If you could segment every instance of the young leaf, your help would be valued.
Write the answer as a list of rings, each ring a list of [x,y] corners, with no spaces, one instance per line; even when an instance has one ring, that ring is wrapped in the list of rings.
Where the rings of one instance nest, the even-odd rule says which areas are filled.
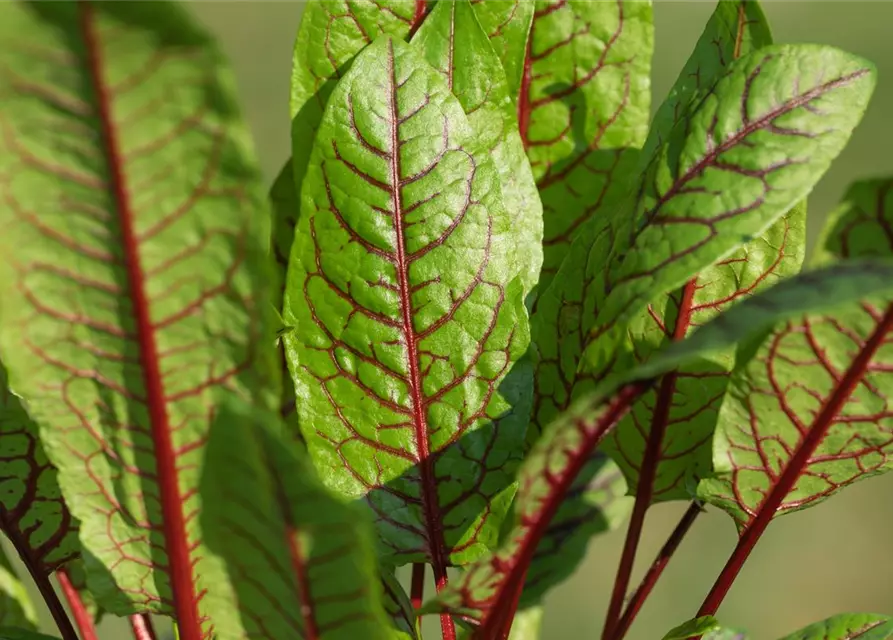
[[[268,298],[270,226],[257,167],[235,104],[233,83],[216,47],[182,8],[167,3],[4,3],[0,23],[0,88],[4,135],[0,141],[0,170],[7,194],[1,205],[0,341],[13,390],[26,400],[73,515],[80,521],[91,589],[108,610],[125,615],[136,609],[176,615],[183,640],[198,640],[210,634],[202,607],[203,579],[214,580],[214,568],[206,566],[196,517],[198,469],[209,421],[215,412],[214,391],[224,389],[266,407],[278,393]]]
[[[598,318],[585,354],[586,366],[597,375],[607,367],[627,321],[637,316],[660,293],[682,285],[697,272],[729,255],[733,250],[760,234],[808,193],[841,149],[863,114],[874,85],[874,71],[870,62],[833,48],[814,45],[772,45],[746,55],[731,64],[720,80],[702,91],[691,109],[661,144],[648,143],[653,150],[640,178],[638,191],[612,232],[616,249],[604,276],[604,303],[596,303]]]
[[[325,640],[361,638],[380,639],[399,637],[389,631],[382,600],[371,529],[356,506],[339,502],[320,485],[301,451],[278,426],[274,417],[234,403],[219,410],[211,428],[201,488],[203,502],[202,521],[208,551],[219,556],[229,579],[209,584],[206,597],[218,640],[306,638]]]
[[[574,403],[570,409],[553,422],[536,443],[519,471],[519,487],[515,502],[515,523],[497,552],[467,567],[462,576],[423,608],[423,612],[447,612],[483,622],[476,637],[489,638],[494,629],[492,612],[508,606],[549,523],[556,514],[575,478],[590,457],[590,453],[649,386],[649,382],[664,373],[763,333],[779,322],[807,311],[835,308],[863,298],[883,293],[893,294],[893,261],[852,261],[806,273],[784,280],[762,293],[746,299],[696,331],[686,340],[670,345],[644,364],[606,382]]]
[[[670,631],[664,636],[663,640],[684,640],[695,637],[699,637],[704,634],[719,629],[719,622],[713,616],[704,616],[686,622]]]
[[[37,629],[37,620],[31,600],[24,585],[14,572],[9,561],[4,552],[0,549],[0,625],[32,629]]]
[[[413,39],[412,44],[420,47],[429,63],[441,73],[467,115],[470,125],[490,154],[499,174],[503,204],[513,219],[513,234],[516,239],[519,263],[524,265],[521,274],[526,296],[538,282],[542,263],[542,206],[518,130],[514,104],[508,94],[504,72],[496,55],[470,4],[465,0],[441,0],[429,15]]]
[[[481,25],[501,63],[508,83],[508,94],[514,104],[518,97],[522,81],[527,44],[535,9],[535,3],[528,0],[470,0]]]
[[[513,460],[520,452],[528,408],[512,406],[529,396],[523,368],[507,373],[528,347],[528,334],[511,221],[500,202],[496,170],[443,79],[412,47],[385,36],[356,58],[329,101],[304,184],[302,211],[289,269],[284,318],[294,329],[284,337],[300,404],[299,417],[308,448],[327,485],[353,499],[364,495],[374,512],[387,555],[396,562],[430,562],[440,583],[448,564],[465,564],[495,543],[500,521],[512,495]]]
[[[813,624],[795,633],[786,636],[780,640],[888,640],[893,637],[893,620],[888,616],[872,614],[839,614],[818,623]]]
[[[622,195],[626,177],[635,166],[635,150],[644,142],[648,125],[650,98],[650,61],[653,43],[652,9],[649,1],[576,2],[549,0],[537,3],[530,32],[518,102],[519,129],[542,197],[544,216],[544,264],[539,288],[544,291],[559,267],[578,228],[587,220],[605,215]]]

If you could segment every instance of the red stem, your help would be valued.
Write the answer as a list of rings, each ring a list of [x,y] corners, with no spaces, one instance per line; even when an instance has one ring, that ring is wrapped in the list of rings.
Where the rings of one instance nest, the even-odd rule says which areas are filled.
[[[94,625],[92,616],[87,610],[77,590],[72,583],[67,573],[64,569],[56,570],[55,575],[74,619],[82,640],[98,640],[98,636]],[[76,634],[73,638],[77,638]]]
[[[92,4],[83,0],[79,4],[79,19],[94,89],[109,170],[109,181],[118,210],[122,242],[134,317],[147,406],[154,449],[165,550],[168,556],[169,572],[175,612],[182,640],[202,640],[201,626],[189,548],[190,541],[183,512],[183,498],[179,486],[175,452],[172,440],[154,331],[139,253],[139,243],[134,225],[135,214],[123,169],[123,160],[117,134],[110,93],[103,76],[104,63],[96,30]]]
[[[132,628],[135,640],[157,640],[157,636],[152,625],[150,617],[146,614],[138,614],[130,616],[131,629]]]
[[[412,568],[411,589],[410,597],[413,609],[418,610],[422,605],[424,597],[424,583],[426,567],[426,563],[414,563]]]
[[[745,562],[785,498],[789,493],[808,464],[810,458],[825,437],[834,419],[843,407],[862,378],[872,358],[883,342],[885,336],[893,327],[893,304],[891,304],[867,341],[825,403],[776,484],[763,501],[755,517],[744,529],[736,547],[698,612],[698,616],[714,615],[724,599]]]
[[[662,443],[669,420],[673,397],[676,389],[677,372],[673,371],[663,376],[657,398],[645,451],[640,469],[635,501],[618,569],[602,635],[604,640],[611,638],[621,612],[631,578],[636,554],[644,525],[646,513],[651,504],[657,469],[660,461]],[[697,288],[696,279],[692,279],[683,287],[682,296],[677,314],[672,340],[677,341],[684,338],[690,326],[693,299]]]
[[[508,640],[520,601],[524,586],[526,582],[526,569],[515,588],[515,593],[510,607],[506,608],[501,617],[501,622],[502,630],[500,631],[499,640]]]
[[[427,0],[416,0],[414,16],[410,28],[409,37],[413,36],[421,25],[428,11]]]
[[[518,589],[522,587],[527,570],[533,558],[536,548],[576,477],[588,461],[590,453],[598,446],[604,437],[629,410],[631,406],[651,385],[650,379],[628,384],[620,389],[611,399],[600,417],[591,428],[585,427],[584,439],[581,446],[567,453],[568,462],[560,472],[556,471],[550,480],[552,488],[541,502],[542,506],[538,514],[528,526],[511,565],[507,570],[507,577],[498,586],[488,611],[474,635],[472,640],[493,640],[502,629],[503,616],[500,612],[513,606],[506,599],[515,597]],[[587,424],[589,420],[580,420]]]
[[[614,627],[612,640],[622,640],[625,636],[642,606],[656,584],[670,560],[697,517],[703,511],[700,503],[695,501],[689,507],[658,554],[642,581],[631,598],[618,624]]]

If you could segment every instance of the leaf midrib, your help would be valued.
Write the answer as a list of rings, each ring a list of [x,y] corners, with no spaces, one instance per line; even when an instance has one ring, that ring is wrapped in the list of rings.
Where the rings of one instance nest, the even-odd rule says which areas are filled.
[[[84,42],[89,75],[95,97],[100,130],[109,172],[113,200],[119,215],[124,258],[131,298],[144,383],[156,464],[162,514],[165,549],[169,557],[169,573],[175,609],[182,640],[202,640],[198,602],[189,549],[176,463],[176,457],[171,436],[154,328],[145,289],[145,276],[140,262],[139,244],[134,227],[134,212],[125,175],[117,128],[112,113],[111,96],[103,74],[105,64],[96,27],[96,19],[92,5],[86,0],[79,2],[79,25]]]

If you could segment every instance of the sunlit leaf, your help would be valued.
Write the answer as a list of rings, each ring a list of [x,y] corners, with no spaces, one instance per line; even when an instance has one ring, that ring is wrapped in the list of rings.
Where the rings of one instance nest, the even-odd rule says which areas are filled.
[[[523,76],[527,44],[536,4],[529,0],[471,0],[474,10],[504,69],[508,84],[508,94],[514,103],[518,97]]]
[[[841,614],[809,626],[795,633],[786,636],[780,640],[888,640],[893,637],[893,620],[888,616],[872,614]]]
[[[0,168],[5,196],[0,206],[0,342],[13,391],[22,396],[39,429],[49,460],[56,466],[66,503],[80,523],[90,588],[105,608],[124,616],[135,609],[177,615],[183,640],[198,640],[211,634],[201,600],[203,581],[217,579],[213,565],[205,559],[196,514],[200,508],[197,485],[203,445],[218,393],[230,393],[267,407],[278,395],[269,283],[274,281],[269,265],[270,224],[259,172],[235,103],[233,82],[218,50],[182,7],[166,3],[85,3],[9,3],[0,6],[0,88],[3,135],[0,139]]]
[[[396,562],[430,562],[439,577],[448,564],[464,564],[495,544],[500,521],[514,491],[512,480],[530,408],[518,405],[530,394],[528,373],[512,364],[524,354],[529,338],[510,219],[499,199],[498,175],[489,156],[442,77],[409,45],[384,37],[359,55],[330,98],[304,185],[302,211],[290,262],[284,315],[293,330],[284,336],[299,403],[299,418],[311,455],[326,484],[349,498],[364,497],[375,514],[384,553]]]
[[[377,639],[404,637],[390,631],[381,598],[381,590],[370,526],[356,505],[342,504],[320,485],[302,451],[279,429],[275,417],[233,404],[219,410],[211,429],[201,490],[203,502],[202,522],[208,551],[219,556],[229,579],[209,584],[206,599],[213,618],[216,640],[307,638],[325,640],[362,638]]]
[[[499,175],[503,204],[511,216],[517,254],[517,263],[523,265],[521,273],[525,297],[538,282],[542,260],[542,206],[518,130],[514,104],[509,96],[504,73],[497,57],[470,4],[465,0],[444,0],[437,4],[413,39],[412,44],[421,48],[427,61],[441,73],[467,115],[469,123],[484,148],[488,149]]]

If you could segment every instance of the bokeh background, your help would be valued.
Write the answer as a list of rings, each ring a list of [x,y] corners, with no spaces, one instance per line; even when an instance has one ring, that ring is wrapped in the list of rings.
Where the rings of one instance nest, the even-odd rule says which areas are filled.
[[[893,614],[893,473],[858,484],[817,507],[781,518],[771,526],[744,569],[719,614],[726,624],[748,629],[753,640],[773,640],[807,624],[839,612],[858,611]],[[834,45],[873,60],[879,69],[879,86],[862,124],[809,200],[811,240],[852,180],[893,174],[893,2],[763,1],[777,42],[814,42]],[[189,3],[196,16],[218,37],[235,70],[246,117],[252,128],[264,173],[270,182],[289,154],[288,90],[293,40],[304,2],[297,0],[268,2],[242,1]],[[629,634],[630,640],[659,640],[668,629],[694,614],[736,542],[734,526],[725,514],[713,509],[701,516],[679,550]],[[547,596],[542,640],[596,640],[599,636],[624,535],[624,529],[592,540],[586,562],[573,577]],[[714,7],[713,0],[683,1],[655,0],[656,48],[653,64],[653,104],[657,106],[673,83]],[[638,580],[687,506],[683,504],[658,505],[649,512],[634,579]],[[127,624],[111,619],[102,625],[103,638],[128,639]],[[439,638],[433,627],[426,637]]]

